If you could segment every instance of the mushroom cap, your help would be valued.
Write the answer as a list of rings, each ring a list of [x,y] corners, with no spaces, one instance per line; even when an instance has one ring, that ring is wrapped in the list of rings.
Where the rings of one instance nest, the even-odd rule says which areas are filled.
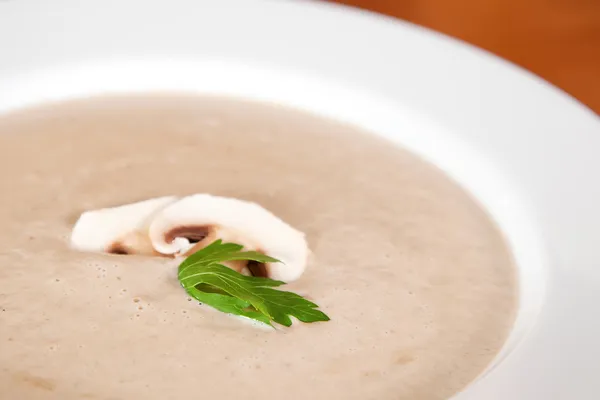
[[[236,199],[203,194],[198,194],[183,198],[164,207],[154,217],[149,227],[149,237],[154,249],[163,254],[184,255],[203,247],[218,239],[243,245],[246,250],[255,250],[280,260],[281,263],[266,263],[261,274],[270,278],[285,281],[292,281],[298,278],[305,270],[309,252],[304,234],[290,226],[267,210],[255,203]]]
[[[97,252],[151,254],[154,252],[147,235],[149,224],[156,213],[169,204],[175,202],[178,198],[174,196],[165,196],[116,207],[106,208],[85,212],[80,216],[73,229],[71,236],[71,247],[83,251]]]

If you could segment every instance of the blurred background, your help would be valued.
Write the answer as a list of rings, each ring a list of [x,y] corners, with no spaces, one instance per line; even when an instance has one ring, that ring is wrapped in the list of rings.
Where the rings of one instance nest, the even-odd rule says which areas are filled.
[[[431,28],[479,46],[526,68],[561,88],[600,114],[600,0],[328,0],[393,16]]]

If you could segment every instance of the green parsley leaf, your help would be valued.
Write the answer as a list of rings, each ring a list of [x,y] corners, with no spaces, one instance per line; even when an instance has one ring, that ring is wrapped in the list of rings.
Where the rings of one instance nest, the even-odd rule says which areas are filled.
[[[281,261],[254,251],[242,251],[243,246],[232,243],[227,243],[217,240],[208,246],[186,258],[179,266],[178,279],[189,295],[195,299],[220,311],[253,319],[272,326],[273,322],[289,327],[292,323],[290,315],[303,322],[329,321],[329,317],[318,309],[318,305],[294,293],[273,289],[285,284],[283,282],[270,279],[243,275],[221,264],[228,261],[245,260],[263,263]]]

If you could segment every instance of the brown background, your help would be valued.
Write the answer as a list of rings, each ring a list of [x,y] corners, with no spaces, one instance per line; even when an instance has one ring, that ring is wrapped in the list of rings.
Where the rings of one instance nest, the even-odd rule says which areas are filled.
[[[600,114],[600,0],[330,0],[337,2],[364,8],[394,16],[425,26],[464,40],[495,53],[532,71],[571,94]]]

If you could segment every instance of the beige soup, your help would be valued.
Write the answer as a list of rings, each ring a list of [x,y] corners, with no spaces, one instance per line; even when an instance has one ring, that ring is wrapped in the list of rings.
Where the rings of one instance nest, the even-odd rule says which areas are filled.
[[[332,399],[423,400],[448,398],[478,376],[500,349],[513,323],[517,301],[516,271],[502,235],[484,211],[460,188],[436,168],[409,153],[356,128],[280,107],[229,99],[148,95],[128,98],[97,98],[31,109],[0,118],[0,399],[145,399]],[[314,300],[333,319],[327,323],[296,324],[290,329],[263,330],[190,300],[178,284],[173,259],[81,253],[69,249],[68,240],[74,221],[81,212],[166,195],[182,195],[202,192],[256,201],[307,235],[313,256],[306,272],[298,281],[284,287]]]

